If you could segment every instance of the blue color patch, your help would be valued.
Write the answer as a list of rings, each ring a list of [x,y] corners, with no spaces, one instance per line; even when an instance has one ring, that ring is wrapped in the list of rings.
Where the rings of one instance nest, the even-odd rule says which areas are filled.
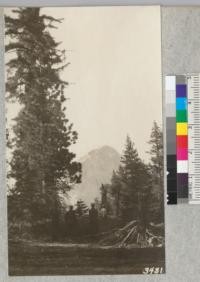
[[[183,97],[187,97],[187,91],[186,84],[180,84],[176,85],[176,97],[179,98]]]
[[[176,109],[179,110],[186,110],[187,108],[187,98],[176,98]]]

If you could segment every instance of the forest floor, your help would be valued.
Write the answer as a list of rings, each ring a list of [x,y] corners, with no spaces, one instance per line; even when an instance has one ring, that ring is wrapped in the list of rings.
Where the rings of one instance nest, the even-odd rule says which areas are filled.
[[[165,272],[165,255],[164,248],[135,248],[137,247],[127,248],[103,247],[96,244],[82,244],[60,243],[48,243],[25,241],[21,241],[17,242],[9,241],[9,275],[15,276],[34,275],[77,275],[84,274],[82,275],[99,274],[140,274],[144,272],[146,268],[150,268],[159,269],[160,272]]]

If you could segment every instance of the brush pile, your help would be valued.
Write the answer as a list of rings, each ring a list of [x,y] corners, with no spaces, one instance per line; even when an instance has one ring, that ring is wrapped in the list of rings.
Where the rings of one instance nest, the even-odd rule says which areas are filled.
[[[139,247],[143,248],[148,247],[162,247],[164,244],[164,225],[162,224],[157,224],[150,223],[147,227],[142,224],[137,220],[133,220],[126,225],[122,228],[115,230],[111,233],[106,235],[105,237],[100,240],[100,244],[105,246],[106,245],[118,247]]]

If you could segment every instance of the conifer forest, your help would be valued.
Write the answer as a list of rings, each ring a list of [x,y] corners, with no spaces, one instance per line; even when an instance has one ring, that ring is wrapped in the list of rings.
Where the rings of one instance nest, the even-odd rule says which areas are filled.
[[[62,72],[70,65],[70,59],[52,35],[52,30],[58,29],[63,19],[58,19],[43,13],[43,8],[17,8],[12,10],[12,14],[5,14],[6,87],[6,103],[10,105],[17,104],[19,109],[11,126],[7,126],[6,130],[7,142],[7,187],[9,264],[9,275],[60,275],[83,274],[117,274],[146,273],[147,269],[152,268],[155,273],[164,273],[164,231],[163,135],[161,127],[155,120],[152,124],[152,129],[146,142],[148,146],[148,161],[141,159],[131,133],[124,137],[124,147],[120,153],[120,162],[110,176],[110,181],[99,183],[98,194],[90,204],[80,197],[74,203],[70,202],[70,192],[77,189],[84,177],[82,163],[78,160],[72,146],[79,143],[79,134],[68,113],[68,99],[66,95],[70,82],[63,80]]]

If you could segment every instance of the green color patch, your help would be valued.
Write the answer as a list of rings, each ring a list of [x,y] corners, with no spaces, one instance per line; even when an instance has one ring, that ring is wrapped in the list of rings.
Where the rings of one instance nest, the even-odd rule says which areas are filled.
[[[185,110],[177,110],[176,113],[176,121],[179,122],[187,122],[187,111]]]

